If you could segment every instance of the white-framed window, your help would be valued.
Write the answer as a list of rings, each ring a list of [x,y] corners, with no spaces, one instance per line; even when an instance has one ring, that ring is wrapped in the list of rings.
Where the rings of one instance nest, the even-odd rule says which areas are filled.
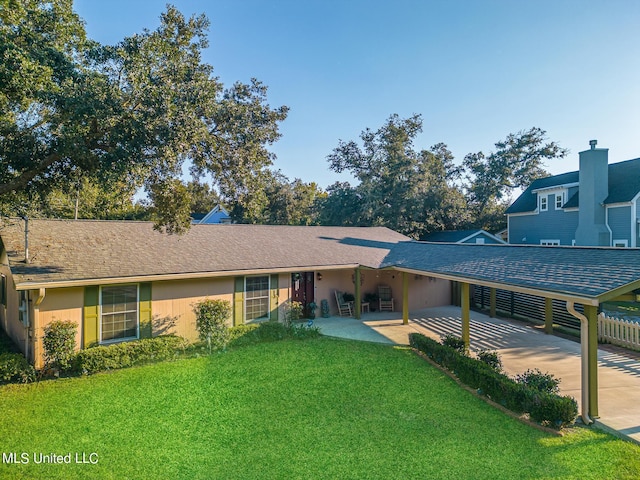
[[[257,276],[245,277],[245,321],[249,321],[259,319],[268,319],[270,312],[270,303],[269,299],[270,289],[270,278],[267,274],[266,276]]]
[[[564,204],[564,194],[560,193],[555,195],[555,209],[557,210],[562,209],[562,207]]]
[[[109,343],[139,338],[139,318],[138,314],[139,294],[139,289],[137,284],[132,284],[128,285],[118,285],[102,286],[100,289],[100,343]]]
[[[540,195],[540,211],[547,211],[548,209],[548,198],[546,195],[542,195],[541,197]]]
[[[560,244],[560,240],[558,239],[541,239],[540,241],[540,245],[547,246],[559,246]]]
[[[486,238],[478,237],[475,239],[475,243],[478,244],[485,244],[485,239]]]
[[[624,239],[622,240],[613,240],[613,245],[614,247],[623,248],[627,248],[628,246],[628,240]]]

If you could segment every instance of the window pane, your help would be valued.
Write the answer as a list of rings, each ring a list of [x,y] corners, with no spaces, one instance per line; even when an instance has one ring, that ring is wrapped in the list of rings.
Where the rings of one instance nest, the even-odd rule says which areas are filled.
[[[136,285],[130,285],[126,286],[110,286],[102,288],[101,319],[101,340],[105,341],[137,337],[137,330],[138,315],[137,308],[138,302]]]
[[[260,277],[246,277],[245,282],[245,316],[246,320],[252,320],[260,318],[268,318],[269,314],[269,276],[262,276]]]

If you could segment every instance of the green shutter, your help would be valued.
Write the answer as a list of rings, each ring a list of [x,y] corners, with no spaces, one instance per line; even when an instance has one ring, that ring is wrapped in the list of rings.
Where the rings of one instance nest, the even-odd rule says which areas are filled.
[[[139,286],[139,326],[140,338],[152,338],[152,306],[151,287],[151,283],[141,283]]]
[[[99,287],[95,286],[90,286],[84,288],[84,306],[83,331],[82,348],[88,348],[97,345],[98,340],[99,302]]]
[[[271,279],[270,283],[271,293],[270,305],[271,309],[270,320],[273,321],[278,321],[279,292],[278,283],[279,275],[275,274],[271,275]]]
[[[234,284],[234,313],[233,317],[234,321],[234,326],[239,325],[244,323],[244,314],[243,310],[244,302],[244,277],[235,277]]]

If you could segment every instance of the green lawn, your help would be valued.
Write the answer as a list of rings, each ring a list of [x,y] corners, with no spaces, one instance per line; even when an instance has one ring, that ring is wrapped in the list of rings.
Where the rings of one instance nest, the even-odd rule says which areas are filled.
[[[516,421],[458,387],[455,382],[405,348],[324,338],[304,341],[286,341],[248,346],[210,357],[180,360],[86,377],[0,387],[0,439],[2,452],[28,453],[30,464],[0,464],[0,478],[304,478],[449,478],[453,479],[548,478],[640,478],[640,448],[595,430],[578,429],[564,437],[550,435]],[[98,464],[33,464],[33,453],[45,453],[98,455]]]

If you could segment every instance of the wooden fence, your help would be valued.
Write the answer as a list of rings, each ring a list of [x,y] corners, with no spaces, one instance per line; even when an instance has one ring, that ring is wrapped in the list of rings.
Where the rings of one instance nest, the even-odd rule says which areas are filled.
[[[640,323],[616,318],[608,317],[602,313],[598,314],[598,340],[604,342],[614,344],[636,350],[640,350]]]
[[[535,321],[544,322],[545,318],[545,298],[522,293],[496,289],[496,307],[498,312],[511,317],[521,317]],[[565,302],[558,300],[552,300],[553,314],[553,323],[568,328],[578,330],[580,329],[580,321],[567,312]],[[490,287],[474,286],[473,299],[476,307],[485,310],[489,310],[490,298]],[[576,311],[583,313],[582,305],[576,304]]]

